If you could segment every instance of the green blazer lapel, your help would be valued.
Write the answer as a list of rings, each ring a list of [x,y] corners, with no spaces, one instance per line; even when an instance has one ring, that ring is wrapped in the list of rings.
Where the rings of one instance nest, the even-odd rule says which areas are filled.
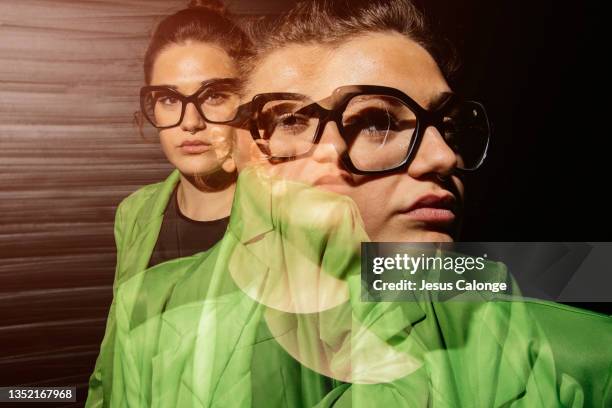
[[[179,180],[179,173],[176,169],[169,176],[158,188],[143,205],[136,217],[133,230],[123,253],[122,268],[125,272],[121,274],[124,280],[129,279],[129,277],[146,269],[157,240],[161,227],[165,210],[169,200]]]
[[[260,175],[257,168],[248,168],[243,171],[238,178],[236,191],[233,203],[228,230],[237,238],[240,243],[247,243],[274,229],[272,217],[271,189],[270,180]]]

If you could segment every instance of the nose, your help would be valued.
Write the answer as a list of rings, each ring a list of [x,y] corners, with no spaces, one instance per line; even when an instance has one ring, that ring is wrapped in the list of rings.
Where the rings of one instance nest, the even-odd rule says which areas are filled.
[[[414,178],[420,178],[430,174],[448,176],[453,172],[457,165],[457,156],[454,151],[450,148],[438,130],[431,126],[426,129],[416,154],[408,169],[408,174]]]
[[[314,150],[312,153],[312,158],[316,161],[323,163],[325,162],[340,165],[340,152],[346,149],[344,141],[339,132],[336,124],[330,121],[326,125],[318,144],[314,146]]]
[[[181,129],[188,132],[194,133],[197,131],[202,130],[206,128],[206,124],[202,116],[201,116],[193,103],[188,103],[185,108],[185,113],[183,119],[181,123]]]

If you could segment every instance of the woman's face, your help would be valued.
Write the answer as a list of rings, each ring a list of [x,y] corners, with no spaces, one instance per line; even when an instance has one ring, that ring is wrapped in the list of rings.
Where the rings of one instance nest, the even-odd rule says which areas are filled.
[[[454,175],[448,176],[444,182],[439,177],[450,175],[456,164],[456,157],[435,128],[431,127],[426,130],[417,154],[406,171],[387,175],[369,176],[350,174],[342,166],[338,156],[344,144],[335,124],[330,122],[324,130],[320,143],[308,158],[285,163],[285,174],[291,173],[316,185],[351,197],[358,206],[370,238],[376,241],[451,241],[458,228],[464,189],[461,179]],[[347,85],[376,85],[397,88],[426,108],[442,93],[451,91],[432,56],[415,42],[395,33],[376,33],[357,37],[334,49],[319,45],[292,45],[274,51],[260,62],[249,80],[247,98],[259,93],[276,92],[290,92],[304,94],[316,101],[329,97],[336,88]],[[238,152],[247,153],[250,136],[242,130],[238,136]],[[433,208],[436,198],[456,203],[454,210]]]
[[[194,105],[190,103],[186,107],[184,118],[180,124],[172,128],[160,130],[159,134],[161,146],[168,160],[185,176],[206,176],[221,171],[224,167],[233,172],[233,166],[228,166],[233,130],[228,126],[206,123],[199,114]],[[151,85],[162,85],[172,87],[184,95],[191,95],[199,89],[204,81],[216,78],[232,78],[236,76],[236,69],[232,60],[226,52],[220,48],[206,43],[196,42],[187,42],[180,44],[172,44],[162,50],[157,57],[152,68]]]

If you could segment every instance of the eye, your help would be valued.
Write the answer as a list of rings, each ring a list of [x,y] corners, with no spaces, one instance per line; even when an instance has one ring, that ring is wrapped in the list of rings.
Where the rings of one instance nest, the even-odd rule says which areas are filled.
[[[461,136],[464,130],[462,124],[453,117],[443,117],[442,127],[444,138],[447,143],[451,148],[455,149],[459,141],[458,140]]]
[[[298,135],[306,131],[309,127],[309,118],[306,116],[300,115],[293,113],[285,113],[278,117],[273,130],[282,134]]]
[[[277,125],[284,128],[291,128],[298,127],[308,122],[308,119],[302,116],[290,113],[288,113],[280,116],[277,120]]]
[[[226,93],[216,92],[218,93],[212,93],[206,94],[203,96],[203,100],[202,102],[207,105],[214,105],[212,106],[220,105],[224,103],[229,99],[230,99],[230,95]]]
[[[158,103],[160,103],[163,105],[168,106],[172,106],[180,103],[179,99],[173,96],[162,96],[157,99]]]
[[[456,131],[456,122],[454,118],[450,117],[446,116],[448,117],[444,117],[442,122],[442,126],[445,132],[452,132]]]
[[[310,126],[310,118],[307,116],[289,112],[281,114],[275,115],[272,113],[261,115],[260,128],[263,129],[268,137],[286,135],[297,135],[306,131]]]
[[[399,130],[398,122],[394,115],[386,110],[376,109],[368,109],[357,114],[345,119],[344,128],[351,134],[355,136],[384,137],[391,131],[395,131]]]

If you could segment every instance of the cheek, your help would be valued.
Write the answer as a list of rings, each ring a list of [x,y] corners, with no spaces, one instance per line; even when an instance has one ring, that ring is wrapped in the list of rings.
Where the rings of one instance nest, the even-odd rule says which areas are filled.
[[[239,171],[241,171],[246,167],[251,164],[266,162],[265,157],[253,140],[249,131],[241,129],[236,130],[233,146],[232,157]]]
[[[453,181],[458,193],[460,201],[463,202],[463,201],[465,197],[465,186],[463,182],[459,177],[455,176],[453,176]]]
[[[353,188],[350,196],[357,203],[369,237],[375,241],[386,241],[401,240],[412,228],[412,224],[397,217],[399,209],[411,200],[410,194],[416,194],[409,181],[402,175],[389,175],[368,180],[365,176],[356,176],[355,179],[358,184]]]
[[[175,140],[177,140],[176,136],[176,131],[173,129],[167,129],[159,131],[159,137],[160,143],[162,150],[168,159],[171,160],[171,157],[175,155]]]
[[[228,126],[210,125],[209,129],[209,133],[207,139],[212,143],[215,152],[218,159],[221,160],[231,155],[232,151],[232,145],[235,139],[234,134],[235,130]]]
[[[349,196],[357,203],[365,223],[375,228],[392,216],[392,204],[396,199],[394,196],[397,189],[396,184],[392,178],[381,178],[360,184],[350,189]],[[359,184],[361,181],[356,178],[356,180]]]

